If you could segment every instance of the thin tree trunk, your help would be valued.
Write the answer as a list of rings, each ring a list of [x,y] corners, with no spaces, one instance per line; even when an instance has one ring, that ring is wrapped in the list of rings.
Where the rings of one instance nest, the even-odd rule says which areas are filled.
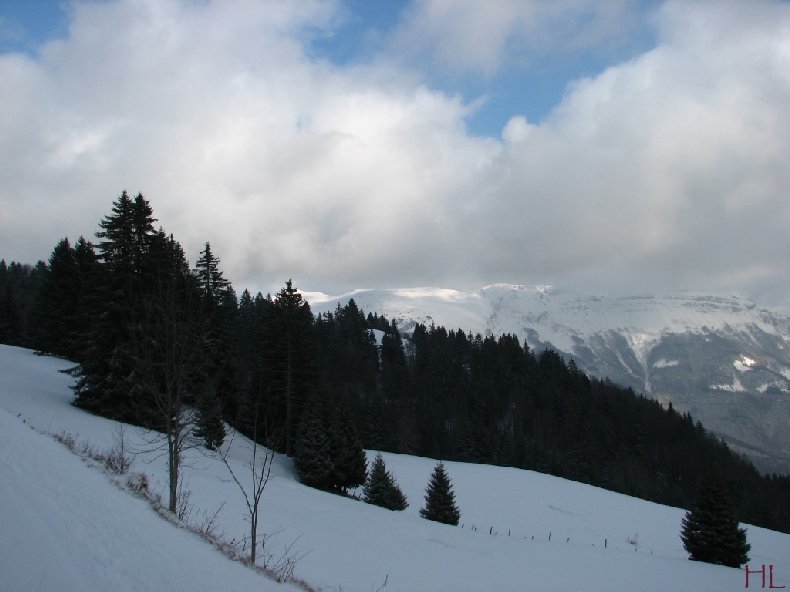
[[[176,513],[177,498],[178,476],[180,460],[177,448],[177,443],[173,433],[169,430],[173,430],[172,425],[168,428],[168,438],[169,476],[169,511]]]
[[[254,565],[256,561],[257,539],[257,530],[258,518],[257,507],[251,516],[251,545],[250,562]]]
[[[292,457],[294,452],[293,447],[292,420],[293,422],[292,379],[293,372],[292,363],[292,339],[289,332],[287,342],[286,378],[286,455]]]

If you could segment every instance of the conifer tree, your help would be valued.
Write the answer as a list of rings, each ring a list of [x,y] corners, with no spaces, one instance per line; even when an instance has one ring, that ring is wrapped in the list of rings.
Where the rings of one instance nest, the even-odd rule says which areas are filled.
[[[246,433],[249,426],[254,426],[257,418],[253,417],[254,403],[253,398],[259,366],[260,337],[262,330],[254,302],[249,290],[245,289],[240,297],[232,331],[234,349],[233,353],[236,367],[236,389],[237,403],[235,407],[235,413],[228,418],[242,431]],[[246,419],[249,425],[243,425],[242,416]]]
[[[231,357],[231,337],[234,319],[237,312],[237,304],[235,295],[229,281],[225,279],[219,265],[220,261],[211,250],[210,243],[206,242],[198,260],[194,272],[200,296],[202,317],[204,321],[205,363],[206,385],[196,403],[198,413],[196,436],[203,439],[207,448],[212,450],[220,447],[226,436],[222,417],[234,416],[236,389],[233,363]]]
[[[113,204],[112,213],[100,221],[101,230],[95,234],[99,240],[99,260],[102,270],[101,277],[95,288],[99,293],[93,300],[97,308],[94,312],[96,322],[89,326],[83,340],[90,344],[79,365],[72,373],[79,378],[74,388],[76,395],[75,404],[90,411],[118,419],[141,421],[136,415],[140,407],[139,402],[131,400],[131,394],[137,391],[133,382],[134,370],[130,361],[131,331],[141,314],[144,288],[154,290],[159,283],[156,278],[143,276],[145,272],[150,272],[150,248],[155,237],[153,212],[148,202],[139,194],[133,201],[125,191]]]
[[[314,397],[308,406],[301,423],[297,442],[294,462],[302,482],[307,485],[321,489],[332,489],[332,479],[334,466],[330,430],[327,419],[326,400],[320,397]]]
[[[427,519],[452,525],[457,525],[460,518],[460,513],[455,503],[455,499],[450,480],[446,472],[445,465],[440,461],[435,467],[426,491],[425,502],[425,507],[420,509],[420,516]]]
[[[40,326],[38,331],[37,346],[39,350],[80,362],[82,350],[78,336],[90,325],[83,312],[85,296],[84,292],[88,286],[87,267],[91,265],[89,259],[92,254],[95,263],[95,255],[82,237],[76,247],[72,248],[67,237],[63,239],[55,246],[49,259],[48,272],[44,278],[36,303],[39,309]]]
[[[309,400],[316,388],[316,365],[313,344],[313,318],[309,305],[289,280],[276,296],[271,306],[263,345],[262,383],[266,389],[261,395],[267,400],[263,410],[278,429],[279,441],[274,442],[276,449],[290,456],[294,456],[297,432],[305,402]]]
[[[407,501],[394,478],[386,468],[385,463],[381,454],[377,454],[369,473],[364,488],[364,500],[368,503],[380,506],[390,510],[399,511],[405,510],[408,505]]]
[[[195,273],[198,279],[201,294],[203,299],[216,306],[220,304],[224,293],[226,292],[230,284],[228,280],[224,278],[223,274],[219,267],[220,260],[212,253],[210,243],[206,242],[205,247],[196,263]]]
[[[71,336],[80,328],[76,325],[80,284],[76,260],[68,238],[63,238],[55,247],[49,259],[49,271],[44,279],[37,303],[39,308],[42,322],[37,341],[38,350],[72,359]]]
[[[21,330],[20,315],[12,291],[11,284],[7,282],[5,286],[0,286],[0,343],[11,345],[16,345],[20,344]]]
[[[739,567],[749,561],[748,554],[750,546],[746,541],[745,529],[740,528],[722,482],[716,478],[707,478],[701,483],[694,507],[683,517],[681,538],[691,560],[700,561],[732,567]]]
[[[211,393],[206,393],[207,396],[202,396],[197,403],[197,417],[196,417],[194,434],[196,438],[203,440],[205,447],[210,450],[218,450],[222,445],[226,435],[225,427],[222,418],[221,405],[219,399]]]
[[[77,241],[73,249],[74,261],[75,261],[78,280],[78,292],[76,306],[73,316],[74,327],[69,340],[70,358],[80,363],[91,345],[87,339],[95,322],[95,312],[99,307],[96,300],[100,297],[100,285],[101,273],[93,244],[81,236]]]
[[[407,373],[406,362],[402,339],[396,323],[394,319],[382,337],[381,350],[381,377],[383,394],[387,402],[402,400],[405,396],[407,388]]]
[[[347,408],[342,407],[333,426],[332,435],[334,454],[333,453],[334,462],[332,474],[333,487],[343,491],[364,484],[366,477],[366,461],[365,452],[361,444]]]

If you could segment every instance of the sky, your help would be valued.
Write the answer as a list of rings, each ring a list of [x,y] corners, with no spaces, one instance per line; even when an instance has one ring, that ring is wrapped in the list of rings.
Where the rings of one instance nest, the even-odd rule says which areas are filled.
[[[193,263],[207,240],[236,288],[276,292],[289,277],[302,290],[338,293],[357,288],[424,286],[472,289],[491,283],[546,284],[593,294],[693,291],[746,296],[766,305],[788,304],[790,299],[790,2],[775,0],[494,0],[421,0],[381,2],[358,0],[3,0],[0,9],[0,256],[8,261],[46,261],[59,238],[91,238],[123,189],[148,198],[162,227],[181,242]]]

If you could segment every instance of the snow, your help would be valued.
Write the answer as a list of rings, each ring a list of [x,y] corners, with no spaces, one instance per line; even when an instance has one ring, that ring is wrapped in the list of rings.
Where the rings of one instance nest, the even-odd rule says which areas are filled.
[[[747,371],[751,369],[756,365],[756,361],[748,356],[743,355],[736,359],[733,364],[737,371],[743,372]]]
[[[296,481],[290,461],[278,457],[262,503],[262,532],[277,533],[266,545],[276,555],[288,544],[305,555],[296,568],[296,575],[321,591],[372,592],[387,582],[386,592],[411,591],[667,591],[744,590],[745,571],[688,561],[678,537],[683,511],[530,471],[446,462],[462,515],[463,528],[441,525],[418,518],[425,488],[435,460],[384,453],[387,465],[411,503],[406,512],[393,512],[304,487]],[[57,373],[70,363],[0,345],[0,526],[0,590],[82,590],[292,590],[229,560],[195,535],[160,518],[145,502],[116,486],[110,477],[41,432],[68,432],[100,449],[110,448],[117,423],[87,414],[71,406],[70,377]],[[219,516],[226,540],[242,538],[248,529],[242,495],[218,460],[195,449],[187,454],[185,474],[196,519],[226,503]],[[774,586],[790,585],[790,539],[788,535],[748,526],[752,570],[773,564]],[[133,470],[147,472],[154,491],[165,491],[166,460],[153,452],[138,452]],[[230,460],[238,474],[244,474],[250,443],[238,437],[231,447]],[[128,426],[129,441],[140,450],[146,447],[145,432]]]
[[[616,330],[628,339],[640,359],[646,359],[647,353],[662,336],[675,333],[705,333],[729,327],[756,327],[771,335],[783,335],[777,328],[775,316],[768,311],[757,309],[754,303],[742,298],[689,293],[659,296],[649,294],[624,297],[589,296],[544,285],[531,286],[507,284],[494,284],[472,291],[462,291],[428,287],[405,289],[359,290],[337,296],[320,295],[310,304],[315,312],[330,311],[354,298],[358,306],[367,312],[375,312],[397,320],[402,328],[416,322],[440,325],[448,329],[462,329],[467,332],[498,336],[503,333],[514,333],[526,339],[528,329],[536,331],[539,340],[565,352],[573,352],[575,339]]]
[[[182,590],[186,591],[243,590],[280,590],[284,588],[237,563],[229,561],[218,551],[195,536],[158,517],[145,502],[112,485],[101,472],[88,466],[78,457],[53,439],[39,434],[5,410],[0,410],[0,428],[3,454],[0,460],[0,500],[0,522],[4,534],[0,542],[0,589],[12,591],[97,591]]]
[[[372,329],[371,331],[374,337],[376,344],[379,348],[381,347],[383,342],[383,338],[385,334],[384,331],[377,329]]]
[[[668,360],[661,358],[654,363],[652,367],[659,369],[661,368],[676,367],[680,364],[678,360]]]

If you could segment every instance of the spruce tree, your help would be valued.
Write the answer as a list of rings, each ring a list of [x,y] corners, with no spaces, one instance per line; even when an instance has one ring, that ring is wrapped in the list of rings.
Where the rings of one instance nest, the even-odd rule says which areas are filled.
[[[72,373],[79,379],[75,386],[75,404],[87,410],[113,418],[140,422],[145,421],[138,416],[139,402],[131,398],[137,391],[134,382],[134,369],[131,363],[131,331],[137,325],[142,313],[144,287],[153,290],[159,282],[144,276],[150,248],[156,234],[153,228],[153,212],[148,202],[139,194],[133,201],[125,191],[113,204],[112,213],[100,221],[100,231],[95,234],[100,239],[98,260],[102,271],[94,288],[97,292],[93,298],[95,322],[86,328],[87,333],[81,339],[90,346],[81,357],[80,364]]]
[[[0,287],[0,343],[11,345],[19,345],[21,338],[21,328],[20,315],[15,301],[10,283],[7,283],[4,287]]]
[[[91,347],[88,338],[91,333],[90,329],[95,323],[95,311],[99,308],[96,304],[96,300],[101,297],[100,292],[97,288],[100,284],[101,272],[93,244],[81,236],[73,247],[73,251],[78,279],[78,290],[76,308],[72,316],[74,326],[69,340],[70,358],[80,363],[85,353]]]
[[[40,321],[37,338],[37,347],[40,351],[79,361],[80,351],[75,345],[77,335],[81,333],[86,321],[81,315],[84,282],[82,277],[81,262],[77,260],[77,250],[71,247],[68,238],[63,238],[55,247],[49,260],[48,272],[44,278],[36,303],[39,309]],[[84,244],[80,243],[80,258],[85,257]]]
[[[315,390],[317,378],[314,345],[313,318],[309,305],[289,280],[284,288],[279,291],[272,304],[262,346],[262,380],[265,390],[261,395],[265,398],[265,405],[262,410],[274,424],[279,440],[274,442],[276,450],[293,457],[303,408]]]
[[[49,259],[49,271],[45,278],[37,302],[43,322],[39,332],[38,340],[38,349],[43,352],[68,357],[68,349],[65,342],[69,333],[68,324],[69,315],[74,311],[77,287],[76,266],[72,250],[68,238],[64,238],[57,243]]]
[[[206,242],[205,247],[196,263],[195,273],[198,279],[202,298],[207,301],[216,306],[220,304],[223,295],[227,290],[230,284],[228,280],[224,278],[223,274],[219,267],[220,260],[214,255],[211,249],[210,243]]]
[[[304,484],[321,489],[331,489],[334,466],[332,451],[332,444],[327,417],[326,401],[319,397],[313,397],[309,404],[302,420],[296,445],[296,451],[294,460],[300,479]]]
[[[406,499],[392,475],[387,471],[385,463],[381,454],[377,454],[369,473],[364,488],[364,500],[368,503],[380,506],[390,510],[398,511],[405,510],[408,505]]]
[[[208,449],[217,449],[225,439],[223,417],[235,417],[236,395],[235,369],[232,360],[232,333],[237,307],[236,298],[229,281],[225,279],[219,265],[220,261],[211,250],[210,243],[206,242],[205,247],[196,263],[194,272],[200,296],[205,348],[205,364],[203,370],[206,376],[206,385],[196,403],[198,413],[196,436],[203,439]]]
[[[210,450],[218,450],[222,445],[226,435],[225,427],[222,420],[221,405],[218,397],[204,396],[197,402],[197,414],[194,433],[196,438],[203,440],[205,447]]]
[[[443,463],[439,462],[434,469],[428,486],[426,490],[425,503],[425,507],[420,510],[420,516],[427,519],[452,525],[457,525],[460,518],[460,513],[455,503],[455,499],[450,480],[447,474]]]
[[[360,442],[347,407],[342,407],[337,418],[332,427],[333,452],[334,464],[332,474],[333,487],[342,491],[362,485],[366,478],[366,461],[365,452]]]
[[[681,538],[691,560],[708,562],[737,568],[749,561],[748,554],[750,546],[746,541],[745,529],[739,527],[731,504],[725,492],[723,483],[718,478],[707,478],[701,483],[694,507],[683,517]]]

